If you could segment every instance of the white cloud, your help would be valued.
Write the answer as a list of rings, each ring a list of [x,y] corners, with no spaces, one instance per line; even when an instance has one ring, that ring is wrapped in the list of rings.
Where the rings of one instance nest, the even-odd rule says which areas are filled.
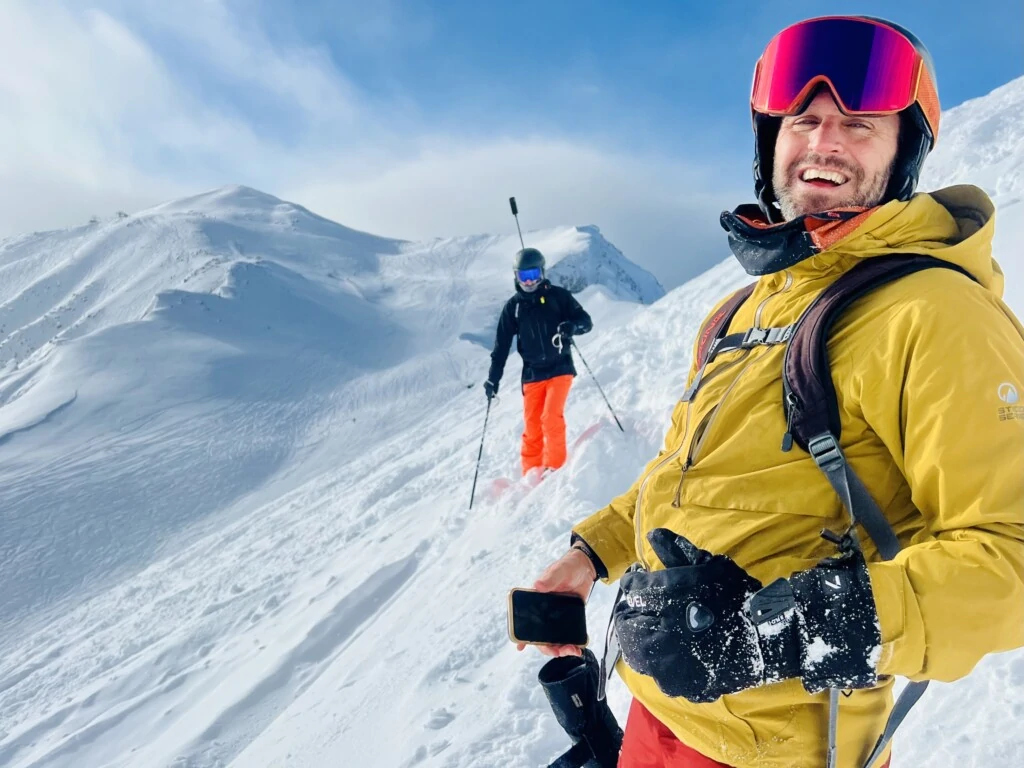
[[[717,224],[718,211],[736,202],[736,195],[711,195],[708,191],[722,188],[711,173],[670,158],[554,136],[507,137],[435,135],[409,117],[369,105],[322,49],[273,43],[256,19],[231,13],[223,2],[204,0],[125,5],[109,0],[103,8],[79,11],[53,0],[8,0],[0,6],[0,93],[4,119],[0,121],[0,236],[82,222],[93,214],[108,215],[117,209],[136,210],[167,199],[230,183],[243,183],[292,199],[347,225],[385,235],[411,238],[512,230],[506,197],[518,196],[526,229],[562,224],[596,224],[627,254],[672,286],[725,255],[725,240]],[[263,112],[234,107],[227,91],[266,106]]]
[[[378,168],[349,173],[342,163],[326,167],[281,190],[321,214],[359,228],[411,239],[481,232],[510,232],[515,227],[506,198],[516,195],[524,229],[537,229],[560,224],[597,224],[616,245],[671,286],[728,255],[724,235],[717,222],[720,211],[735,204],[736,196],[723,191],[711,173],[668,158],[602,149],[560,140],[538,138],[521,140],[510,138],[461,143],[439,138],[410,158],[391,160]]]
[[[78,13],[48,2],[23,3],[14,1],[0,6],[0,93],[4,118],[0,123],[0,234],[72,223],[91,213],[103,213],[102,204],[130,208],[189,190],[181,175],[163,169],[162,157],[192,157],[197,164],[214,157],[228,145],[236,153],[250,151],[260,143],[246,123],[214,111],[179,88],[161,60],[138,37],[116,19],[97,9]]]

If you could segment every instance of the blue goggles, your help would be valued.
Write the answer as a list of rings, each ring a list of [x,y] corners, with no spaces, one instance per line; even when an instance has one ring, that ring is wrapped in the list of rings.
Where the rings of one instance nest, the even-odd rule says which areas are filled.
[[[517,270],[516,273],[517,278],[520,283],[526,283],[540,281],[543,275],[543,268],[528,268],[530,269]]]

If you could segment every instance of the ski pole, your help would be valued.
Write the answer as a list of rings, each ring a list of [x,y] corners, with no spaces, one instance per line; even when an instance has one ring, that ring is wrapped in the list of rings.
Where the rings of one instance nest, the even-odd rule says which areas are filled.
[[[574,339],[570,336],[570,342],[573,348],[577,351],[584,366],[595,382],[616,423],[623,433],[624,429],[618,419],[596,377],[591,370]]]
[[[510,206],[517,225],[517,229],[522,248],[525,249],[525,245],[523,239],[519,223],[518,216],[518,210],[515,198],[514,196],[509,198]]]
[[[469,507],[470,511],[472,509],[473,501],[475,496],[475,492],[484,442],[491,403],[491,398],[488,398],[484,425],[481,437],[481,439],[473,482]]]

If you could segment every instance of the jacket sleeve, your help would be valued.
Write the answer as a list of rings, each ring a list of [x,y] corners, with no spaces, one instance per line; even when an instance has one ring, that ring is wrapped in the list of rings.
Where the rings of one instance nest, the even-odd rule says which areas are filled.
[[[504,368],[511,346],[512,339],[518,332],[517,323],[515,315],[515,301],[509,301],[505,305],[499,319],[494,345],[491,355],[491,363],[488,375],[488,380],[497,385],[502,377]]]
[[[865,392],[863,408],[870,424],[889,424],[876,430],[887,445],[907,481],[914,506],[923,516],[927,530],[891,561],[868,564],[881,626],[883,647],[877,671],[917,679],[951,681],[967,675],[984,655],[1024,646],[1024,407],[1009,403],[1024,385],[1024,329],[996,296],[950,273],[947,279],[959,281],[938,300],[914,301],[894,319],[893,348],[881,391]]]
[[[566,291],[568,312],[566,311],[567,319],[574,323],[576,327],[576,334],[581,335],[592,331],[592,321],[589,315],[570,292]]]

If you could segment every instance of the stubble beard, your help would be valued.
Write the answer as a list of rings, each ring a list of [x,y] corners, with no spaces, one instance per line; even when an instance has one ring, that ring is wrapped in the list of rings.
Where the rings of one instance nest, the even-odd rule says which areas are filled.
[[[882,199],[892,172],[892,165],[867,180],[863,169],[837,161],[836,158],[818,155],[808,155],[795,161],[785,168],[774,167],[773,172],[773,189],[784,219],[789,221],[804,215],[842,208],[855,207],[869,208],[879,204]],[[797,176],[797,168],[802,165],[812,165],[842,173],[849,179],[842,187],[843,193],[838,195],[831,190],[816,191],[806,186],[797,192],[798,185],[803,185]]]

